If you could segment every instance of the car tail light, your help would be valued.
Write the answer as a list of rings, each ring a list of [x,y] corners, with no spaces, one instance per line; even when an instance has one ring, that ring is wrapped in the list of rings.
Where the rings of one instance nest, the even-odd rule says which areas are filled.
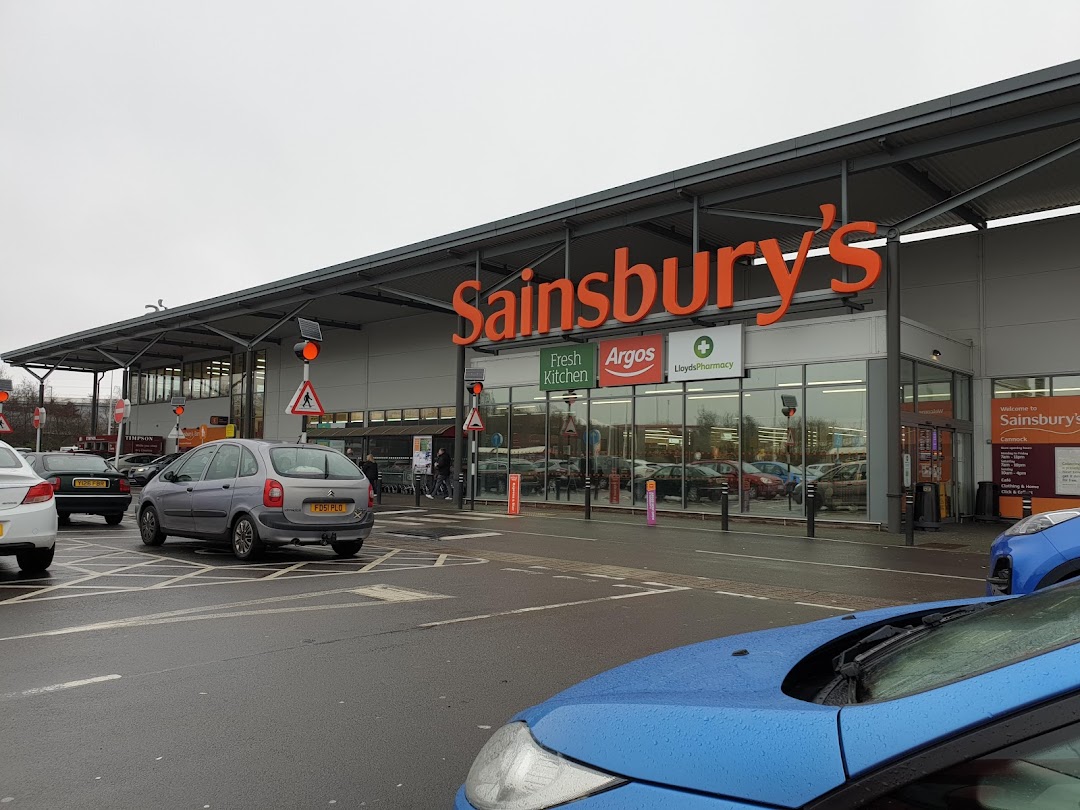
[[[34,504],[47,502],[53,499],[54,495],[54,487],[58,487],[59,478],[33,485],[28,491],[22,502],[24,504]],[[53,482],[54,480],[57,482],[54,486]]]
[[[130,493],[131,491],[130,485],[126,478],[120,478],[119,481],[119,491],[122,493]]]
[[[265,480],[263,495],[263,505],[272,508],[279,508],[283,507],[284,495],[283,487],[281,483],[273,479],[269,478]]]
[[[375,499],[374,486],[369,483],[368,504],[368,508],[370,509],[374,507],[375,503]]]
[[[59,476],[50,478],[46,481],[52,488],[54,492],[59,490],[61,487],[61,480]]]

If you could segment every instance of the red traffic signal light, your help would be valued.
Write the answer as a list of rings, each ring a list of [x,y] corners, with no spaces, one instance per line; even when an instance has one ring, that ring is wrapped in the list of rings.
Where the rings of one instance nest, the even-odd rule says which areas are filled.
[[[305,362],[309,362],[314,360],[319,356],[321,349],[320,344],[315,341],[307,340],[299,342],[294,345],[294,352],[299,359]]]
[[[790,418],[796,415],[796,407],[786,407],[782,409],[782,413],[785,417]]]
[[[479,396],[482,392],[484,388],[483,383],[479,382],[474,382],[469,384],[469,391],[475,396]]]
[[[9,392],[5,391],[0,391],[0,404],[7,402],[9,398]]]
[[[184,406],[180,405],[173,408],[173,412],[177,417],[182,416],[185,410]]]

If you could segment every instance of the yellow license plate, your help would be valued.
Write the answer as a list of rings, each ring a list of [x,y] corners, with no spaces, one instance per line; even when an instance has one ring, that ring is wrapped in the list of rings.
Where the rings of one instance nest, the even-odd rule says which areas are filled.
[[[4,524],[0,523],[0,537],[2,537],[4,532]]]
[[[73,483],[75,488],[108,488],[109,484],[108,480],[96,479],[76,479]]]
[[[320,514],[343,514],[348,512],[348,505],[344,503],[313,503],[308,505],[311,513]]]

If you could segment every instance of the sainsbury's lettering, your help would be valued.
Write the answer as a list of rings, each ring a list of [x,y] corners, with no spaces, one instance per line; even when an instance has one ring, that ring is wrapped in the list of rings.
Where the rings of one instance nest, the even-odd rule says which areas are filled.
[[[521,271],[523,285],[519,294],[503,290],[490,294],[485,303],[490,310],[487,316],[466,297],[475,297],[481,288],[478,280],[462,282],[453,293],[453,307],[466,324],[464,334],[452,336],[456,345],[471,345],[483,335],[493,343],[533,334],[546,335],[552,331],[552,310],[558,301],[558,330],[594,329],[613,319],[624,324],[636,324],[653,312],[659,299],[664,310],[677,317],[691,316],[707,308],[711,294],[718,310],[734,307],[734,269],[737,261],[762,254],[780,299],[780,305],[771,312],[757,312],[756,321],[763,327],[783,319],[792,304],[815,235],[834,229],[837,207],[831,204],[820,205],[822,228],[805,231],[790,267],[776,238],[717,249],[715,275],[711,274],[712,252],[700,251],[692,256],[690,298],[686,304],[679,302],[679,258],[673,257],[662,260],[660,277],[651,263],[631,263],[629,248],[619,247],[614,252],[613,273],[595,272],[586,274],[576,285],[568,278],[532,285],[535,274],[531,267]],[[872,249],[847,244],[845,240],[855,234],[875,235],[878,226],[872,221],[856,221],[835,229],[828,240],[829,257],[840,265],[863,269],[863,278],[850,281],[831,280],[832,291],[848,296],[870,288],[879,280],[882,267],[881,257]]]

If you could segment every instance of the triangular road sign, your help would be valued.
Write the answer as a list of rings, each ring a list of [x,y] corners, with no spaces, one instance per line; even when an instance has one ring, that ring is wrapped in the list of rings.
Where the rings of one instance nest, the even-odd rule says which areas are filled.
[[[322,416],[325,412],[311,383],[305,380],[299,386],[286,411],[288,415],[311,416]]]
[[[9,434],[14,432],[14,430],[10,423],[2,413],[0,413],[0,434]]]
[[[563,436],[576,437],[579,435],[576,423],[573,416],[568,414],[568,415],[564,424],[561,432]]]
[[[466,431],[484,431],[484,425],[477,407],[473,407],[471,412],[464,424],[462,428]]]
[[[169,439],[180,439],[184,438],[184,434],[182,430],[178,427],[174,427],[170,432],[167,437]]]

